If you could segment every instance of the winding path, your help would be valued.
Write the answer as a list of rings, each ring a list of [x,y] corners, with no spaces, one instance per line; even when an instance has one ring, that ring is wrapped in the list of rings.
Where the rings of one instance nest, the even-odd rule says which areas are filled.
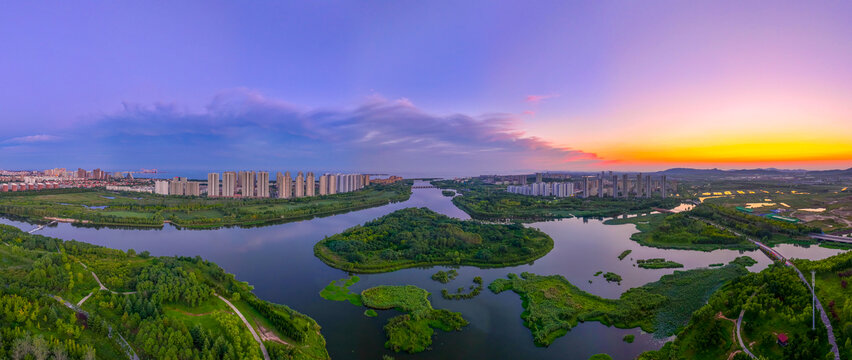
[[[836,341],[832,326],[828,317],[820,301],[811,285],[796,266],[779,252],[758,241],[745,236],[729,228],[721,226],[705,219],[701,218],[696,219],[703,221],[716,227],[722,229],[729,231],[735,235],[744,237],[764,251],[770,258],[775,257],[773,260],[782,261],[785,266],[793,268],[797,273],[800,279],[812,294],[815,303],[815,307],[819,310],[821,320],[826,328],[828,340],[835,360],[840,360],[839,350]]]
[[[214,294],[224,302],[239,316],[251,333],[254,338],[260,346],[263,356],[265,360],[270,360],[270,358],[266,348],[257,333],[244,316],[230,301],[215,292]]]
[[[745,309],[742,309],[740,313],[736,322],[736,333],[739,344],[743,351],[749,356],[754,359],[758,358],[745,346],[745,345],[742,339],[741,332],[741,326],[745,312]],[[760,289],[759,289],[753,293],[746,302],[746,303],[754,297]]]
[[[124,350],[126,355],[133,360],[140,360],[140,359],[128,342],[118,332],[114,332],[111,325],[107,324],[108,330],[108,337],[112,339],[114,334],[119,338],[116,341],[120,347]],[[89,318],[89,313],[79,307],[74,305],[60,297],[55,295],[49,295],[57,301],[76,312],[84,314]],[[82,303],[83,301],[79,302]]]
[[[91,272],[91,273],[94,278],[99,285],[101,291],[102,290],[108,291],[114,294],[126,295],[135,294],[137,293],[137,291],[123,292],[119,292],[108,289],[105,285],[103,285],[96,274],[92,271]],[[89,268],[84,264],[83,263],[78,261],[85,269]],[[88,296],[81,300],[81,305],[84,300],[88,298]]]

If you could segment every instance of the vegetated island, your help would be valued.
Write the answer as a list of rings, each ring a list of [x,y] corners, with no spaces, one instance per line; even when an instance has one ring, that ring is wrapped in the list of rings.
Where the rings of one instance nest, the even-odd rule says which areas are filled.
[[[531,330],[535,344],[539,346],[548,346],[557,338],[564,335],[580,322],[598,321],[606,325],[621,328],[639,327],[648,332],[654,332],[656,337],[667,337],[687,322],[693,311],[703,306],[712,293],[727,282],[748,273],[743,264],[748,262],[743,257],[721,268],[680,271],[664,276],[658,281],[627,290],[619,299],[607,299],[584,292],[559,275],[543,276],[529,273],[509,274],[507,279],[497,279],[487,287],[496,294],[510,289],[521,296],[524,310],[521,314],[525,326]]]
[[[431,345],[435,327],[444,331],[459,331],[469,323],[459,313],[441,309],[434,309],[428,299],[429,293],[425,290],[412,285],[405,286],[379,286],[363,290],[361,295],[364,305],[370,308],[379,310],[394,309],[407,313],[389,319],[384,328],[388,339],[385,346],[390,349],[397,352],[404,351],[411,353],[422,352]]]
[[[456,269],[452,269],[446,272],[441,270],[432,275],[431,278],[432,280],[440,282],[443,284],[445,284],[454,279],[459,275]]]
[[[456,196],[451,199],[455,205],[470,215],[474,219],[492,221],[512,220],[521,221],[536,221],[574,217],[609,217],[623,214],[649,212],[656,208],[673,208],[679,204],[681,200],[673,198],[633,198],[627,199],[606,197],[602,198],[594,197],[587,198],[573,197],[562,198],[552,197],[528,196],[506,192],[506,187],[502,186],[486,184],[479,180],[474,179],[463,182],[457,182],[453,180],[434,181],[430,183],[440,188],[456,189],[464,196]]]
[[[750,273],[735,280],[719,289],[708,302],[693,314],[687,326],[678,332],[675,339],[665,344],[660,350],[643,353],[639,358],[645,360],[682,359],[716,359],[727,358],[741,348],[735,339],[736,320],[743,313],[741,332],[744,344],[748,344],[750,351],[760,358],[773,359],[834,359],[827,338],[826,328],[821,324],[819,310],[816,314],[816,331],[812,330],[812,294],[802,282],[794,269],[781,263],[774,263],[759,273]],[[810,282],[810,270],[816,271],[817,297],[822,304],[830,321],[842,359],[848,359],[852,347],[852,316],[852,299],[849,295],[849,283],[852,272],[852,252],[846,252],[822,260],[814,261],[796,259],[792,261]],[[779,333],[787,337],[786,346],[779,345]]]
[[[337,280],[332,282],[320,291],[320,296],[325,299],[335,301],[348,301],[352,304],[358,306],[363,306],[360,295],[359,295],[350,291],[349,287],[361,280],[358,276],[350,276],[352,277]]]
[[[628,224],[635,224],[639,232],[631,235],[631,239],[644,246],[668,249],[685,249],[709,251],[719,249],[734,249],[747,250],[756,249],[756,246],[745,238],[734,234],[729,231],[720,229],[702,221],[690,218],[687,212],[673,214],[652,214],[630,218],[610,219],[603,223],[611,225]]]
[[[622,282],[622,277],[619,275],[615,273],[611,272],[608,272],[603,275],[606,281],[611,282],[616,282],[620,284],[621,280]]]
[[[452,294],[446,289],[442,289],[441,293],[443,298],[450,300],[472,299],[480,294],[483,287],[483,282],[481,277],[477,276],[473,279],[474,285],[470,285],[471,292],[463,293],[464,288],[462,287],[458,288],[456,293]]]
[[[35,222],[48,222],[54,219],[62,219],[86,226],[162,227],[166,221],[180,227],[199,229],[229,226],[258,226],[266,224],[287,222],[363,209],[407,200],[411,193],[411,182],[404,181],[391,184],[374,184],[357,191],[327,195],[287,199],[269,198],[254,198],[248,199],[195,197],[191,196],[166,196],[144,193],[116,192],[99,189],[61,189],[32,192],[12,192],[0,193],[0,214],[19,217]]]
[[[146,358],[179,358],[262,359],[261,345],[253,339],[248,327],[262,335],[262,342],[272,359],[329,359],[324,339],[315,320],[286,307],[259,299],[251,291],[251,286],[237,280],[215,264],[197,257],[152,257],[147,252],[137,253],[132,249],[125,252],[84,243],[28,234],[14,227],[0,224],[0,285],[0,335],[0,357],[13,354],[78,359],[141,357]],[[234,308],[246,318],[247,324],[236,314]]]
[[[409,267],[435,265],[469,265],[481,267],[502,267],[528,263],[545,255],[553,248],[553,240],[546,234],[536,229],[527,228],[519,224],[486,224],[471,220],[464,221],[451,218],[425,208],[407,208],[389,214],[360,226],[356,226],[341,233],[325,238],[314,246],[315,255],[330,266],[348,271],[360,273],[372,273],[387,272]]]
[[[622,260],[628,256],[628,255],[633,251],[629,249],[624,251],[618,256],[619,260]]]
[[[455,193],[454,191],[446,190],[442,190],[442,195],[447,197],[451,197],[455,195]]]
[[[638,267],[645,269],[653,269],[676,268],[683,268],[684,266],[683,264],[672,261],[667,261],[663,258],[653,258],[651,259],[641,259],[637,260]]]

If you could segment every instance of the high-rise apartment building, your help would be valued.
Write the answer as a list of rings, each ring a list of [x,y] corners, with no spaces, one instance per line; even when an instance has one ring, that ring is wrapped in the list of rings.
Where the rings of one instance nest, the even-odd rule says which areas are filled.
[[[619,192],[618,185],[618,175],[611,175],[612,181],[612,194],[611,194],[613,198],[617,198]]]
[[[328,195],[328,191],[329,175],[325,174],[320,176],[319,181],[319,195]]]
[[[156,180],[155,183],[154,193],[156,194],[163,195],[169,195],[169,181],[165,180]]]
[[[651,177],[652,176],[648,175],[645,178],[645,197],[648,198],[652,197],[652,186]]]
[[[219,183],[219,173],[209,173],[207,181],[207,197],[216,197],[220,196]]]
[[[642,195],[643,184],[642,180],[643,176],[642,173],[638,173],[636,177],[635,192],[635,196],[637,197],[641,197]]]
[[[297,198],[304,197],[305,195],[305,183],[303,174],[300,170],[297,174],[297,175],[295,183],[295,189],[294,196]]]
[[[667,188],[666,175],[662,175],[661,177],[661,181],[660,185],[661,189],[661,194],[662,198],[666,198],[667,196]]]
[[[238,170],[237,175],[236,187],[240,188],[244,185],[243,182],[246,176],[246,171],[239,171]]]
[[[290,175],[289,170],[282,175],[281,172],[278,172],[276,178],[276,183],[278,194],[278,198],[292,198],[292,179]]]
[[[186,178],[175,177],[169,184],[169,195],[185,195],[186,187]]]
[[[327,191],[329,195],[336,194],[337,192],[337,177],[334,175],[326,175],[327,177],[328,187],[328,191]]]
[[[221,196],[229,197],[233,197],[236,193],[236,189],[237,175],[235,172],[224,172],[222,175],[222,183]]]
[[[242,197],[255,197],[255,173],[252,171],[240,171],[240,177],[239,182],[241,186],[241,193]]]
[[[193,182],[185,182],[184,185],[185,186],[184,191],[184,195],[189,196],[200,196],[200,183],[195,181],[191,181]]]
[[[316,195],[315,190],[315,186],[316,188],[314,173],[312,172],[308,172],[306,177],[305,184],[305,196],[311,197]]]
[[[257,183],[256,196],[258,197],[265,198],[269,197],[269,172],[257,172]]]

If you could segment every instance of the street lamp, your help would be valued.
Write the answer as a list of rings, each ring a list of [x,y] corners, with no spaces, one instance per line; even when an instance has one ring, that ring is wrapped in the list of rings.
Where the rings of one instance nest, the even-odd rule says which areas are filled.
[[[812,330],[815,330],[815,270],[811,270],[812,276]]]

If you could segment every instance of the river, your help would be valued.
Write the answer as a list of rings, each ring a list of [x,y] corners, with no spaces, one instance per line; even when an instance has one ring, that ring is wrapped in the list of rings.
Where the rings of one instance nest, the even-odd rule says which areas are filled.
[[[451,291],[461,286],[468,287],[475,276],[482,276],[485,285],[509,273],[532,272],[543,275],[560,274],[583,290],[605,297],[616,298],[627,289],[658,280],[662,275],[672,273],[673,269],[646,270],[635,267],[635,259],[661,257],[684,264],[687,269],[729,261],[746,254],[759,262],[749,269],[757,272],[768,266],[769,260],[761,252],[666,250],[642,247],[628,238],[636,231],[634,225],[605,225],[598,219],[568,219],[528,224],[549,234],[554,240],[554,250],[531,264],[499,269],[458,268],[460,275],[447,285],[429,279],[433,273],[450,267],[412,268],[384,274],[360,275],[361,281],[351,288],[357,292],[376,285],[415,285],[430,291],[433,306],[460,312],[471,324],[459,332],[447,333],[437,330],[431,350],[414,355],[394,353],[384,348],[385,336],[382,328],[388,318],[400,314],[394,310],[380,311],[377,318],[363,316],[363,310],[348,303],[323,300],[317,293],[330,282],[348,276],[345,272],[327,266],[313,255],[313,245],[324,237],[406,207],[426,207],[449,216],[464,219],[470,218],[437,189],[414,189],[411,198],[405,202],[303,221],[252,228],[226,228],[214,230],[185,230],[168,225],[161,229],[145,230],[77,227],[63,223],[47,227],[36,234],[92,243],[118,249],[148,250],[153,255],[199,256],[215,262],[240,280],[249,282],[258,296],[266,300],[287,305],[314,318],[321,325],[331,357],[335,359],[380,359],[384,353],[399,359],[586,359],[595,353],[608,353],[615,359],[631,359],[644,351],[659,348],[663,342],[637,329],[619,329],[594,322],[580,324],[547,348],[535,347],[529,330],[523,326],[520,316],[522,310],[520,297],[510,291],[496,295],[486,289],[478,297],[468,300],[445,300],[439,294],[444,287]],[[833,249],[782,245],[776,248],[787,257],[821,259],[842,251]],[[620,285],[593,276],[596,271],[615,272],[624,278]],[[1,218],[0,222],[30,231],[35,225]],[[632,345],[621,341],[626,334],[635,334],[636,340]],[[624,261],[616,257],[627,248],[633,251]]]

